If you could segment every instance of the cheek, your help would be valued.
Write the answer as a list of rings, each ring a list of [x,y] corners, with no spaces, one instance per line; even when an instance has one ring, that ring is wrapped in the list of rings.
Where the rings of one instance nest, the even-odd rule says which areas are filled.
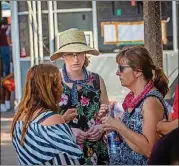
[[[82,66],[84,64],[85,60],[85,56],[83,57],[79,57],[79,62]]]
[[[128,82],[131,82],[134,78],[133,73],[131,71],[128,71],[121,73],[121,78]]]
[[[127,78],[128,80],[129,85],[131,82],[131,84],[135,81],[135,77],[133,73],[131,72],[130,74],[129,72]]]
[[[68,65],[69,63],[69,65],[73,63],[73,59],[71,58],[66,57],[64,58],[63,58],[66,65]]]

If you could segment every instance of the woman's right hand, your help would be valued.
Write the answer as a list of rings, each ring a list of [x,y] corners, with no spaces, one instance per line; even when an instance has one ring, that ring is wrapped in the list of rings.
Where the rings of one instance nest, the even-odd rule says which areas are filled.
[[[73,133],[75,136],[78,144],[83,144],[84,142],[87,138],[88,134],[80,129],[76,128],[71,128]]]
[[[100,108],[98,115],[99,117],[103,117],[106,116],[107,112],[108,114],[109,109],[108,104],[102,104],[101,103]]]

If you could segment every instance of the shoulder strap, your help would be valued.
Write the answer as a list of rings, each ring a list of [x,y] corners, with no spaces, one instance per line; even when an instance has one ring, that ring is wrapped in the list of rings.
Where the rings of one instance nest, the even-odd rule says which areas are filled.
[[[93,73],[92,71],[92,73],[94,80],[94,85],[99,91],[100,89],[100,79],[98,74],[97,73]]]
[[[130,118],[135,111],[135,108],[142,107],[145,100],[149,97],[153,97],[158,99],[161,103],[164,108],[164,115],[167,120],[168,120],[167,109],[167,108],[161,97],[161,96],[158,90],[154,90],[150,92],[136,105],[136,106],[132,111],[130,114]]]
[[[39,123],[43,122],[43,121],[51,116],[57,114],[53,111],[46,111],[48,112],[44,112],[42,113],[33,120],[33,122]]]

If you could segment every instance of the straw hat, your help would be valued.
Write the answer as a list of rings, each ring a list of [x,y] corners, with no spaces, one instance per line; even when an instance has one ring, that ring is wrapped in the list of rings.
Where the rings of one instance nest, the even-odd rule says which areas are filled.
[[[50,56],[50,60],[53,61],[61,57],[65,53],[71,53],[82,52],[86,52],[88,54],[97,55],[101,54],[98,51],[90,47],[86,44],[86,41],[84,32],[80,30],[75,28],[71,28],[61,33],[60,32],[59,41],[60,46],[59,49]]]

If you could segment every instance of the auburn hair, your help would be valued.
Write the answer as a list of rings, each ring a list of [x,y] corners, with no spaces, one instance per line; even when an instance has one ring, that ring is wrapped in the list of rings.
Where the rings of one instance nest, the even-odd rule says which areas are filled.
[[[154,82],[154,85],[160,92],[164,97],[167,93],[169,89],[168,87],[168,83],[169,83],[168,79],[161,68],[157,67],[154,63],[152,58],[147,49],[142,46],[132,46],[130,47],[126,47],[121,51],[117,54],[116,58],[116,62],[119,63],[120,59],[123,58],[125,59],[127,64],[134,70],[141,70],[145,79],[147,80],[151,80],[151,78]]]
[[[13,134],[16,123],[19,119],[20,117],[24,117],[23,124],[21,139],[21,145],[23,145],[23,140],[24,140],[28,125],[31,121],[35,111],[39,110],[40,109],[44,111],[51,110],[55,112],[59,113],[60,109],[58,105],[58,102],[60,98],[63,91],[62,85],[61,82],[62,81],[61,76],[59,70],[55,65],[51,64],[40,64],[34,66],[30,68],[27,74],[25,84],[23,96],[18,106],[18,110],[13,119],[12,125],[11,128],[11,134],[13,138]]]

